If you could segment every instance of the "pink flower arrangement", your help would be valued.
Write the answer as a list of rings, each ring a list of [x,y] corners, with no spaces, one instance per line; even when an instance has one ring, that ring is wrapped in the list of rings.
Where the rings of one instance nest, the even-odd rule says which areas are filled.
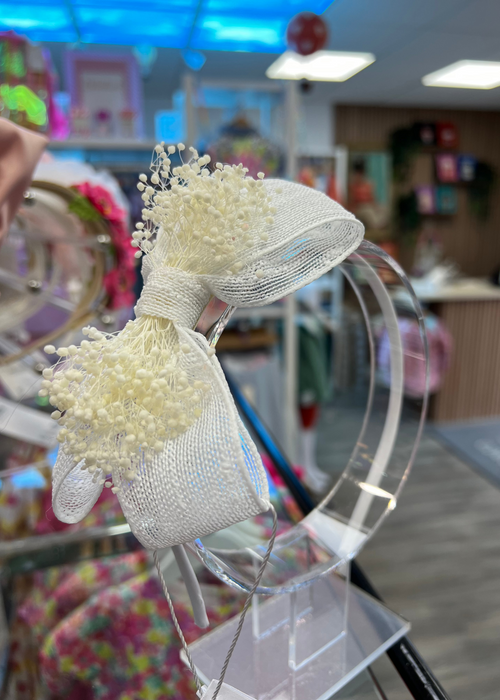
[[[125,211],[117,206],[109,191],[98,185],[94,185],[88,182],[84,182],[74,187],[86,199],[108,224],[115,261],[115,267],[106,273],[104,277],[104,287],[109,299],[107,308],[114,310],[133,305],[136,299],[134,291],[136,276],[135,270],[136,262],[133,249],[130,244],[130,236],[127,224],[127,219]]]
[[[117,221],[126,222],[126,213],[117,206],[108,190],[98,185],[93,185],[88,182],[84,182],[75,186],[79,193],[86,197],[94,207],[103,217],[109,221]]]
[[[135,273],[134,269],[116,268],[107,273],[104,278],[104,286],[109,298],[109,308],[113,310],[133,305],[136,299],[133,289],[135,281]]]

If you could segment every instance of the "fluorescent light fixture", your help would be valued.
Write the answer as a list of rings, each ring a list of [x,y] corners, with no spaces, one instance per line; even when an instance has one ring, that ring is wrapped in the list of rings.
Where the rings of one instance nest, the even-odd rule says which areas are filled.
[[[374,496],[385,498],[389,500],[393,498],[392,494],[376,486],[366,482],[359,482],[358,484],[361,489],[366,492]]]
[[[345,81],[371,64],[375,61],[375,56],[370,53],[319,51],[308,56],[303,56],[290,51],[283,53],[267,70],[265,75],[269,78],[276,79],[298,80],[305,79],[313,81],[329,81],[340,82]]]
[[[234,16],[209,14],[211,15],[199,15],[191,39],[190,48],[200,50],[237,51],[250,52],[265,52],[280,53],[285,47],[284,37],[288,20],[281,18],[252,17],[254,18]]]
[[[458,88],[483,89],[491,89],[500,86],[500,62],[486,61],[462,60],[427,75],[422,78],[422,83],[427,86]]]
[[[110,9],[103,0],[102,6],[75,5],[74,12],[75,19],[80,31],[81,41],[88,43],[101,43],[133,45],[144,44],[155,46],[167,46],[173,48],[182,48],[186,46],[189,36],[191,19],[188,15],[172,13],[156,9],[151,10],[148,4],[144,5],[130,6],[124,2],[122,7],[115,6]]]

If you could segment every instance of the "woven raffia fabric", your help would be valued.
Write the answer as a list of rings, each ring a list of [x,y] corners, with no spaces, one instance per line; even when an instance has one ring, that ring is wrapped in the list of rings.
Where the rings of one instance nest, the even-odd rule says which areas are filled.
[[[301,288],[338,264],[357,248],[363,236],[363,225],[335,202],[321,193],[297,184],[271,180],[264,183],[276,209],[273,225],[266,228],[267,237],[239,258],[242,266],[238,274],[204,275],[162,266],[161,252],[166,242],[161,240],[143,262],[144,290],[136,308],[137,318],[154,317],[170,322],[162,332],[162,343],[175,359],[175,374],[171,380],[177,396],[175,410],[181,417],[181,427],[169,417],[169,407],[165,408],[164,421],[166,436],[163,449],[148,462],[139,454],[131,460],[137,477],[131,481],[129,468],[113,467],[113,480],[122,509],[134,533],[145,547],[154,549],[188,542],[264,512],[269,506],[267,478],[255,446],[241,422],[217,358],[211,355],[207,340],[192,329],[212,295],[237,308],[269,304]],[[93,474],[81,469],[82,464],[60,451],[53,473],[53,502],[55,515],[65,522],[78,522],[89,512],[102,490],[102,481],[106,476],[102,469]]]
[[[288,183],[278,180],[265,181],[266,189],[271,195],[276,211],[273,225],[266,229],[268,240],[250,253],[241,272],[236,276],[202,276],[203,280],[212,294],[227,303],[239,307],[249,307],[269,304],[307,285],[341,262],[359,246],[364,234],[363,225],[339,204],[322,193],[295,183]],[[259,269],[265,274],[259,279],[255,273]]]

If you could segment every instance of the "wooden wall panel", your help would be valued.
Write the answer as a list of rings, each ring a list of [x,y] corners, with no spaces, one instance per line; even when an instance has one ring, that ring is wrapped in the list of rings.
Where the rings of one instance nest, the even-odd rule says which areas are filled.
[[[338,105],[335,109],[335,143],[352,147],[384,147],[387,143],[390,132],[399,127],[409,126],[416,121],[452,121],[458,126],[460,138],[459,152],[470,154],[495,166],[498,173],[498,180],[492,199],[491,215],[486,222],[479,222],[469,211],[467,197],[464,186],[459,188],[459,207],[458,214],[439,223],[445,255],[457,262],[463,272],[468,275],[477,276],[489,275],[500,263],[500,112],[493,112],[420,108],[412,108]]]
[[[440,391],[433,399],[431,407],[431,416],[434,420],[443,422],[500,415],[500,301],[472,301],[470,302],[453,302],[442,304],[436,309],[438,314],[444,321],[454,340],[454,347],[451,365]]]

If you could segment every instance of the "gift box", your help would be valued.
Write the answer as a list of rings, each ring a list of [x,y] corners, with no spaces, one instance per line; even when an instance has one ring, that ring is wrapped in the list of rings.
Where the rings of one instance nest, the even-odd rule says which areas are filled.
[[[422,145],[427,146],[432,146],[436,145],[436,124],[429,122],[416,122],[414,125],[415,132],[418,139]]]
[[[472,156],[466,155],[460,155],[458,158],[458,173],[460,181],[465,182],[472,182],[475,178],[475,173],[476,169],[477,159]]]
[[[459,178],[458,176],[457,157],[453,154],[437,154],[435,157],[436,175],[439,182],[446,183],[453,183],[457,182]]]
[[[439,214],[452,215],[457,213],[458,204],[458,200],[456,188],[448,185],[443,185],[436,188],[436,212]]]
[[[436,138],[438,146],[444,148],[457,148],[459,144],[459,140],[457,127],[453,123],[447,122],[438,122],[436,125]]]
[[[416,188],[417,204],[418,212],[421,214],[433,214],[436,212],[435,195],[435,188],[431,186],[421,186]]]

